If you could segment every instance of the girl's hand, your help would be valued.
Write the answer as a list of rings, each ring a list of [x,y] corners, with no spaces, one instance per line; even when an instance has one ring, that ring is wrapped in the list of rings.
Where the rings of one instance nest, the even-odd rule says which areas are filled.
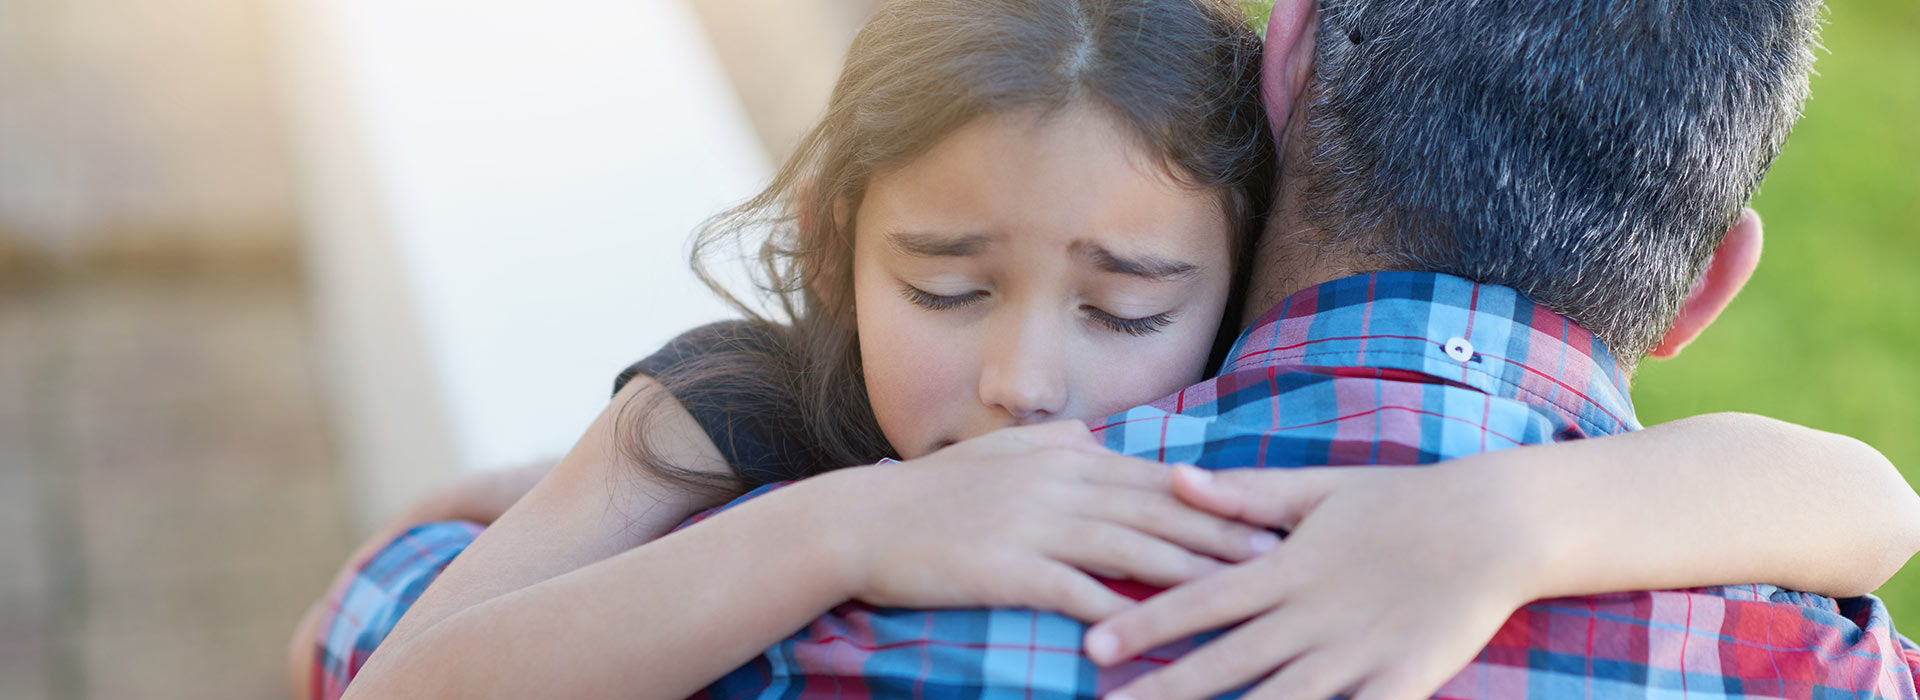
[[[836,506],[819,518],[841,551],[844,579],[857,600],[879,606],[925,608],[988,606],[1055,610],[1089,623],[1135,604],[1095,580],[1089,573],[1165,586],[1189,581],[1222,569],[1225,561],[1243,561],[1279,543],[1272,533],[1185,505],[1171,492],[1171,470],[1164,464],[1119,456],[1100,447],[1077,420],[1005,430],[970,440],[910,462],[836,471],[801,483]]]
[[[1520,495],[1488,492],[1506,487],[1477,470],[1363,467],[1204,471],[1182,466],[1174,487],[1185,500],[1216,513],[1292,532],[1276,550],[1227,571],[1168,591],[1089,630],[1085,646],[1094,662],[1109,666],[1167,642],[1245,621],[1243,625],[1161,669],[1134,680],[1110,696],[1137,700],[1208,697],[1265,678],[1246,698],[1326,698],[1345,693],[1358,700],[1428,697],[1470,662],[1514,611],[1532,599],[1536,545],[1517,524],[1527,518],[1504,505]]]

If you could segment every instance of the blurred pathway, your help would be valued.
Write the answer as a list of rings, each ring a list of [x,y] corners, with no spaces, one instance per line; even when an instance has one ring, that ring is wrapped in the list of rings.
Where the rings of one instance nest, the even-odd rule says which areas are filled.
[[[291,627],[349,550],[351,527],[329,435],[304,288],[286,265],[162,263],[171,272],[47,273],[28,281],[7,265],[6,246],[25,243],[0,230],[0,700],[284,698],[284,658]],[[775,4],[690,0],[770,154],[779,161],[820,115],[846,45],[877,0],[804,0]],[[195,235],[152,243],[161,256],[292,249],[293,236],[254,236],[248,232],[284,229],[286,213],[268,213],[259,227],[238,224],[233,235],[185,220]],[[204,189],[232,205],[286,207],[278,189],[262,193],[221,180]],[[28,149],[6,163],[39,174],[47,164],[120,164]],[[209,162],[200,150],[189,159],[141,164],[170,184]],[[26,146],[72,131],[53,118],[11,126]],[[246,185],[279,183],[277,159],[236,165]],[[59,0],[31,0],[25,4],[0,2],[0,19],[30,8],[59,18]],[[59,252],[86,253],[114,241],[101,235],[54,241]],[[224,145],[233,135],[229,120],[183,118],[175,121],[198,128],[204,122]],[[107,212],[67,193],[55,209],[76,216]],[[40,75],[41,64],[0,61],[0,75]],[[264,84],[264,78],[248,73],[193,85]],[[143,133],[109,129],[116,143],[145,144]],[[172,45],[158,35],[140,46],[173,57]],[[257,87],[232,94],[265,101],[268,93]],[[124,111],[75,109],[90,118]],[[102,13],[124,9],[110,2],[93,2]],[[212,61],[217,66],[255,66],[249,61]],[[242,124],[245,134],[278,123]],[[189,23],[191,33],[197,42],[207,28]],[[121,66],[129,61],[109,56],[100,65]],[[198,105],[169,93],[169,104]],[[253,114],[220,107],[214,115]],[[251,0],[232,0],[253,13]]]
[[[0,698],[256,698],[285,696],[284,657],[290,627],[348,549],[348,533],[322,415],[306,314],[297,282],[288,276],[192,273],[62,277],[36,284],[0,286],[0,563]]]

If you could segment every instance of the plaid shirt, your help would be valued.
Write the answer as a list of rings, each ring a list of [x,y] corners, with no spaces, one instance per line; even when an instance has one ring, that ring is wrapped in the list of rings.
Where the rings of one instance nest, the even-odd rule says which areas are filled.
[[[1300,292],[1266,314],[1239,338],[1219,376],[1157,402],[1114,416],[1096,430],[1108,446],[1122,453],[1213,468],[1426,463],[1502,448],[1617,433],[1638,428],[1617,362],[1591,333],[1505,289],[1432,273],[1390,272],[1343,279]],[[1442,688],[1440,697],[1916,697],[1914,669],[1920,650],[1894,632],[1885,607],[1872,596],[1839,601],[1760,585],[1644,592],[1539,601],[1515,613],[1476,660]],[[1056,614],[1015,609],[906,611],[848,602],[704,690],[704,697],[1094,697],[1176,658],[1220,633],[1175,642],[1112,668],[1098,668],[1080,654],[1085,625]],[[1154,591],[1119,581],[1112,586],[1138,598]]]
[[[318,624],[314,665],[310,677],[310,697],[330,699],[342,697],[348,684],[423,591],[478,535],[483,527],[468,521],[446,521],[419,525],[400,534],[334,584]]]

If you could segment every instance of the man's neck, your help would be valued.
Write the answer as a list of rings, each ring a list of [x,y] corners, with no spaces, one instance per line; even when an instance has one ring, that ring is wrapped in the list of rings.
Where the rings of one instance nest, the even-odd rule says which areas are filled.
[[[1288,212],[1297,211],[1297,207],[1288,206],[1273,215],[1261,237],[1252,261],[1246,301],[1238,324],[1243,330],[1274,306],[1300,291],[1338,279],[1387,269],[1383,260],[1368,256],[1343,254],[1310,243],[1327,237]]]
[[[1330,238],[1324,231],[1311,227],[1290,213],[1299,209],[1287,201],[1270,219],[1254,254],[1246,298],[1238,325],[1242,333],[1270,310],[1298,292],[1347,277],[1398,269],[1380,256],[1341,252],[1313,243]],[[1633,363],[1620,362],[1617,366],[1624,376],[1632,378],[1635,367]]]

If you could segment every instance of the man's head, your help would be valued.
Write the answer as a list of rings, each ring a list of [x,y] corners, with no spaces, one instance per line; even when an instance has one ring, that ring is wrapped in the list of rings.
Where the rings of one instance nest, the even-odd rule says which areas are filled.
[[[1262,244],[1262,267],[1279,270],[1281,294],[1319,281],[1308,266],[1333,266],[1348,274],[1383,268],[1430,270],[1511,287],[1597,333],[1627,365],[1656,350],[1675,352],[1725,304],[1757,263],[1759,222],[1740,214],[1781,147],[1806,95],[1820,6],[1818,0],[1456,0],[1278,0],[1269,27],[1266,92],[1284,156],[1279,208]]]

